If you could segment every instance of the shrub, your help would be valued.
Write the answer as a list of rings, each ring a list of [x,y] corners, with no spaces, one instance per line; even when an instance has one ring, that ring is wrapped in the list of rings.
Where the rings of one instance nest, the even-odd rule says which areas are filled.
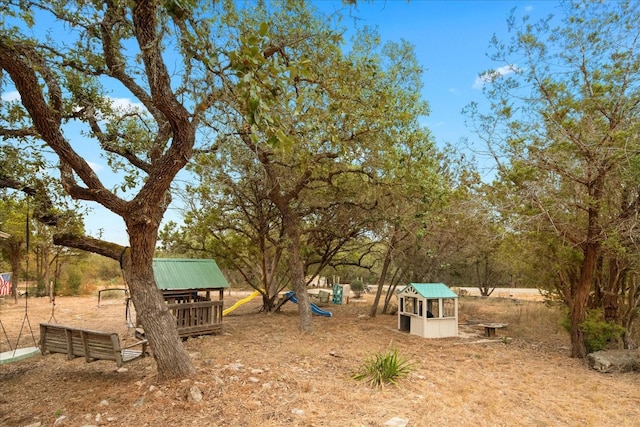
[[[359,280],[354,280],[350,283],[350,287],[352,291],[357,292],[355,291],[361,292],[364,290],[365,286],[363,282]]]
[[[406,360],[400,358],[396,349],[392,352],[388,351],[383,354],[379,352],[368,358],[361,366],[358,373],[353,375],[353,379],[361,381],[363,380],[373,387],[382,388],[387,384],[396,384],[396,380],[410,373],[413,369],[413,364]]]
[[[43,278],[39,278],[37,281],[37,284],[34,290],[33,290],[35,295],[39,297],[46,296],[46,293],[45,282]]]
[[[350,289],[354,292],[356,298],[360,297],[365,288],[365,286],[363,282],[359,280],[353,280],[350,285]]]
[[[81,274],[77,271],[72,270],[67,273],[67,290],[70,295],[79,295],[82,282],[82,278]]]
[[[96,261],[96,271],[95,275],[101,280],[106,281],[119,281],[121,278],[121,272],[119,262],[101,257],[99,257],[103,259],[97,259],[92,261]]]
[[[625,328],[612,322],[608,322],[604,320],[602,309],[593,309],[587,311],[585,320],[581,323],[580,328],[583,333],[586,351],[589,353],[607,349],[610,343],[618,340],[625,331]],[[570,330],[570,322],[567,314],[562,321],[562,325],[568,333]]]
[[[602,310],[590,310],[587,314],[585,321],[581,324],[581,328],[584,334],[585,340],[585,346],[588,353],[606,349],[610,343],[619,340],[625,331],[625,328],[612,322],[608,322],[604,320]]]

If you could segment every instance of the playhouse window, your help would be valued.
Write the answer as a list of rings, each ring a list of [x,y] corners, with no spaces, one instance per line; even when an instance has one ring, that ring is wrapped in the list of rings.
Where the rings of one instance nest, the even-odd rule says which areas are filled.
[[[439,318],[439,300],[437,299],[428,299],[427,302],[427,317]]]
[[[413,297],[405,297],[404,300],[404,308],[403,312],[413,314],[418,314],[422,307],[421,305],[419,306],[417,298]]]
[[[414,304],[413,305],[414,299],[415,298],[407,297],[405,298],[404,311],[406,313],[412,313]]]
[[[441,317],[455,317],[455,301],[452,299],[444,299],[443,302],[443,316]]]

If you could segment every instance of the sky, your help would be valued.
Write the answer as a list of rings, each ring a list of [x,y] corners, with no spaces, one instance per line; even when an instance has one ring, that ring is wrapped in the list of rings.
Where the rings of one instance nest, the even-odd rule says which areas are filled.
[[[430,129],[438,144],[459,142],[460,138],[469,136],[461,110],[472,101],[482,102],[482,80],[478,76],[487,70],[499,68],[502,64],[493,63],[487,55],[490,51],[490,40],[495,33],[500,39],[508,38],[507,19],[514,7],[516,16],[530,15],[534,21],[553,13],[559,13],[557,1],[477,1],[387,0],[370,3],[360,2],[353,14],[359,16],[358,24],[377,26],[383,40],[406,40],[414,45],[416,56],[424,71],[424,83],[423,96],[430,103],[431,112],[423,124]],[[318,2],[318,6],[338,2]],[[504,73],[510,70],[501,68]]]
[[[503,40],[508,36],[506,19],[514,8],[517,16],[530,15],[535,21],[552,13],[559,13],[557,1],[476,1],[376,0],[372,2],[360,1],[343,23],[348,27],[367,25],[377,27],[383,41],[399,41],[403,39],[414,45],[416,57],[423,68],[423,98],[429,103],[431,112],[421,123],[431,131],[437,145],[458,144],[464,137],[474,144],[474,136],[465,125],[465,119],[461,112],[468,103],[482,101],[482,81],[478,76],[483,72],[501,65],[493,63],[487,56],[491,39],[494,34]],[[128,246],[128,237],[122,220],[102,207],[93,205],[93,210],[86,216],[86,227],[89,234],[95,237],[101,235],[103,239]],[[86,153],[86,158],[105,182],[113,178],[97,151]],[[315,4],[322,11],[328,13],[340,8],[348,15],[350,11],[338,0],[316,0]],[[169,220],[180,221],[180,213],[174,204],[165,215],[165,222]],[[136,100],[118,99],[125,104]],[[503,68],[502,72],[510,72]]]

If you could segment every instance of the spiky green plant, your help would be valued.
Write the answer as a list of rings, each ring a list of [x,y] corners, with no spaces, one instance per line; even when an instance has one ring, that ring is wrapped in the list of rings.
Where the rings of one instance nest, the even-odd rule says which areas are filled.
[[[380,352],[376,353],[363,362],[358,372],[352,376],[353,380],[366,381],[371,387],[382,388],[387,384],[395,384],[398,379],[405,376],[413,370],[413,364],[409,361],[401,358],[398,354],[397,350],[392,351],[387,350],[384,354]]]

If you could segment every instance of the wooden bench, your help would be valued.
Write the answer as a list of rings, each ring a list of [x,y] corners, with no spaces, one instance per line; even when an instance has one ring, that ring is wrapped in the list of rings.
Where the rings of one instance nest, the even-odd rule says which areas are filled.
[[[133,344],[122,347],[117,333],[83,329],[54,324],[44,324],[40,325],[40,350],[43,355],[47,353],[59,353],[66,354],[69,361],[77,357],[84,357],[87,362],[92,362],[98,360],[111,360],[116,362],[119,369],[124,364],[146,356],[148,340],[137,341]],[[132,348],[142,346],[139,351]]]
[[[478,325],[484,327],[485,331],[485,337],[494,337],[496,333],[496,329],[499,329],[504,328],[508,326],[507,324],[499,323],[487,323]]]

